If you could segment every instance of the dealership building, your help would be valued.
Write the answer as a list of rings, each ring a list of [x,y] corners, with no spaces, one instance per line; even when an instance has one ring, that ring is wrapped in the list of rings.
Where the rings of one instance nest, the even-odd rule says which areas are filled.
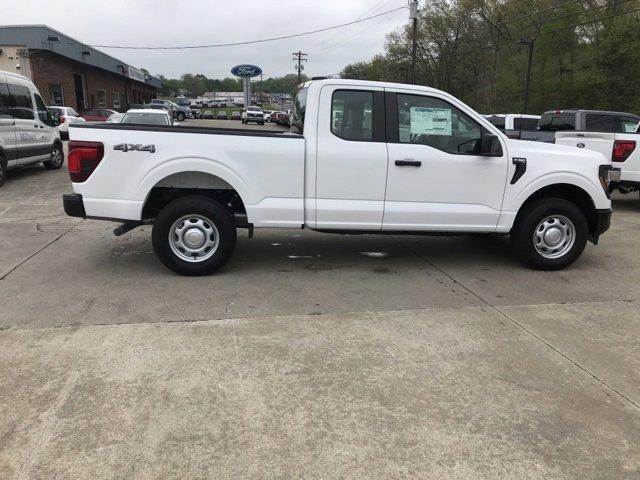
[[[156,97],[162,83],[159,79],[144,72],[44,25],[27,25],[25,26],[0,26],[0,70],[21,74],[32,80],[48,105],[63,105],[79,110],[102,108],[124,111],[132,104],[144,104]]]

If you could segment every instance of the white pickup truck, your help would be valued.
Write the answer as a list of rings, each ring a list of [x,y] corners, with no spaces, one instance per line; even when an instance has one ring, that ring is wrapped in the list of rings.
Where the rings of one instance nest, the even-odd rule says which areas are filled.
[[[144,223],[153,223],[152,242],[159,259],[170,269],[186,275],[205,275],[223,266],[234,250],[237,228],[289,228],[341,233],[449,233],[472,232],[511,234],[518,256],[535,269],[562,269],[578,258],[589,240],[595,243],[610,224],[609,182],[619,173],[602,154],[558,145],[510,140],[480,114],[447,93],[422,86],[336,79],[315,79],[300,86],[291,132],[118,124],[75,124],[71,126],[68,162],[74,193],[64,196],[65,211],[71,216],[121,221],[117,235]]]
[[[640,191],[640,126],[627,133],[568,132],[556,132],[556,144],[576,147],[595,151],[601,153],[611,159],[613,164],[621,170],[620,181],[613,185],[622,193],[626,194]]]

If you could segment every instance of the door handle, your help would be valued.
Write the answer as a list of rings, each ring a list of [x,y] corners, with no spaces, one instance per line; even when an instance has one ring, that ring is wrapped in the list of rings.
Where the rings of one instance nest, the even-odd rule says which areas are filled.
[[[36,124],[34,124],[34,128],[38,128],[40,127]]]
[[[396,160],[395,163],[396,166],[403,166],[420,167],[422,163],[423,162],[415,160],[409,159],[406,159],[402,160]]]

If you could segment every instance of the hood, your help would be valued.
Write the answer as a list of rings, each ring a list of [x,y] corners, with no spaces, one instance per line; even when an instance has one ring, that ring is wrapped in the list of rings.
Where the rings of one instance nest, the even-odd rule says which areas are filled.
[[[577,161],[582,162],[589,162],[599,165],[606,164],[610,164],[611,160],[600,153],[590,150],[569,146],[551,143],[511,139],[507,139],[507,146],[509,157],[523,157],[533,161],[544,161],[553,160],[563,164],[570,164]]]

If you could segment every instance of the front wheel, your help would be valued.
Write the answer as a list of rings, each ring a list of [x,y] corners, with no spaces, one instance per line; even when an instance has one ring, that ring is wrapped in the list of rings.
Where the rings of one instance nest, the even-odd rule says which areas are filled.
[[[588,224],[585,215],[576,205],[569,201],[561,198],[544,198],[533,202],[520,214],[511,233],[511,237],[516,253],[521,260],[532,268],[540,270],[560,270],[572,264],[581,254],[585,248],[588,236]]]
[[[50,157],[48,161],[43,162],[44,167],[48,169],[59,169],[63,166],[64,162],[64,155],[62,147],[59,143],[55,143],[52,148],[50,155]]]
[[[203,196],[190,196],[176,199],[163,208],[155,220],[152,233],[152,240],[154,251],[163,264],[176,273],[189,276],[206,275],[212,273],[224,265],[230,257],[234,249],[236,241],[236,228],[231,214],[217,202]]]

